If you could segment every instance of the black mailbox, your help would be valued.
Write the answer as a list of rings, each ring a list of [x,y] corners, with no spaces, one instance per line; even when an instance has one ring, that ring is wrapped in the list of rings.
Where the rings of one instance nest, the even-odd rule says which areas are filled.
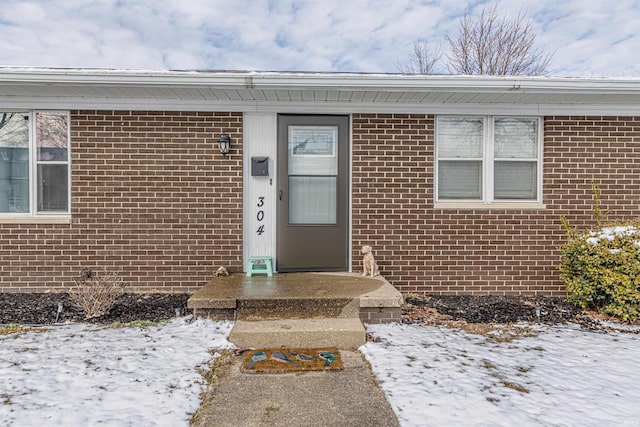
[[[251,176],[269,176],[269,172],[268,168],[269,158],[267,157],[251,157]]]

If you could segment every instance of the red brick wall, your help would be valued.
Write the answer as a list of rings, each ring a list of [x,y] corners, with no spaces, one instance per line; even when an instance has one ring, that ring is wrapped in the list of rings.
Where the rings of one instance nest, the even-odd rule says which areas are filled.
[[[191,290],[205,283],[220,264],[237,271],[242,267],[242,113],[95,111],[73,111],[71,116],[72,164],[72,224],[22,225],[0,224],[0,291],[39,291],[61,289],[70,284],[83,266],[119,271],[131,289]],[[222,129],[232,137],[231,157],[224,159],[217,148],[217,139]]]
[[[242,113],[206,113],[76,111],[72,113],[72,224],[0,224],[0,291],[42,291],[66,288],[84,265],[119,271],[131,289],[192,290],[206,282],[220,264],[241,270],[242,246]],[[354,270],[360,270],[358,250],[362,244],[372,244],[383,274],[402,291],[441,294],[565,294],[557,274],[557,245],[565,240],[559,217],[566,215],[572,224],[581,228],[593,225],[591,182],[594,178],[602,190],[603,208],[609,210],[611,221],[637,218],[640,213],[640,117],[546,117],[544,125],[544,210],[497,210],[435,209],[433,203],[434,117],[422,115],[358,114],[353,116],[353,232]],[[223,159],[215,142],[222,128],[233,138],[231,158]]]
[[[353,118],[353,254],[364,244],[372,245],[383,275],[401,291],[432,294],[534,294],[565,295],[557,270],[559,259],[556,248],[565,238],[559,217],[566,216],[573,225],[583,228],[593,226],[591,182],[594,178],[602,191],[602,207],[610,211],[609,220],[629,220],[640,215],[640,117],[546,117],[544,121],[544,159],[543,210],[525,210],[435,209],[433,202],[434,117],[421,115],[357,114]],[[359,256],[355,255],[353,267],[359,271]]]

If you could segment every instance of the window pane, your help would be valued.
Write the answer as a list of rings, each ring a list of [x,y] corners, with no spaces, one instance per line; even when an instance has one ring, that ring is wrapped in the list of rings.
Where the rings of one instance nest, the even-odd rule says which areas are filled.
[[[36,114],[36,144],[38,161],[68,161],[68,115],[65,113],[49,112],[43,113],[41,112]]]
[[[29,148],[29,128],[28,115],[21,113],[0,112],[0,213],[25,213],[29,211]]]
[[[336,177],[300,177],[290,176],[289,181],[289,220],[291,224],[336,224],[337,218],[337,181]]]
[[[537,200],[537,163],[533,162],[511,161],[513,162],[496,161],[494,167],[494,199],[512,199],[533,200]]]
[[[438,117],[437,126],[437,136],[438,158],[478,158],[482,157],[482,118],[443,117]]]
[[[538,120],[530,118],[497,118],[494,122],[494,154],[496,158],[526,158],[533,159],[537,158],[537,151],[538,139],[537,134]]]
[[[289,175],[337,175],[338,161],[336,150],[338,130],[338,126],[289,126],[288,130],[289,166]]]
[[[64,164],[39,164],[37,168],[38,190],[38,211],[62,211],[66,212],[68,209],[68,165]]]
[[[482,199],[482,161],[440,161],[438,164],[438,197],[440,200],[453,199]]]

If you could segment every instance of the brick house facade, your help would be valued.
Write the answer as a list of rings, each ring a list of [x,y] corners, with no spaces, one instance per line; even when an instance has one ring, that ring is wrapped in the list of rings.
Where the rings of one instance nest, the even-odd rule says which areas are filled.
[[[222,264],[241,269],[242,247],[242,113],[228,113],[117,111],[71,111],[72,193],[71,224],[1,224],[0,254],[2,269],[0,288],[2,292],[61,290],[76,277],[82,267],[98,267],[118,272],[134,290],[193,291],[211,276],[213,267]],[[204,140],[222,127],[234,136],[234,156],[225,159],[214,153],[215,147]]]
[[[463,101],[455,106],[413,102],[399,107],[385,103],[341,104],[339,95],[327,106],[321,101],[289,98],[289,103],[268,106],[271,94],[267,89],[256,92],[255,83],[247,84],[232,103],[195,99],[183,105],[173,98],[167,101],[171,108],[145,101],[141,96],[115,100],[118,110],[99,108],[103,100],[69,99],[65,92],[50,95],[56,110],[69,111],[71,167],[70,213],[60,219],[0,215],[0,292],[38,292],[65,289],[84,266],[118,271],[132,290],[193,291],[208,281],[219,264],[241,272],[257,238],[251,234],[253,211],[248,210],[254,196],[249,165],[251,157],[268,144],[275,146],[275,124],[279,113],[340,114],[350,118],[350,196],[349,265],[352,272],[360,269],[359,247],[371,244],[383,275],[402,292],[437,294],[565,294],[557,269],[559,260],[557,247],[566,237],[559,218],[563,216],[580,229],[592,226],[592,180],[602,189],[602,203],[611,220],[631,220],[640,214],[640,100],[631,97],[640,94],[640,81],[634,87],[624,84],[625,107],[600,106],[601,114],[578,114],[585,109],[578,105],[539,107],[542,139],[540,204],[473,204],[439,203],[436,199],[436,119],[439,114],[469,114]],[[43,109],[44,100],[28,92],[13,75],[7,76],[0,87],[0,111]],[[435,91],[428,76],[404,89],[404,77],[393,75],[388,83],[409,94]],[[222,130],[232,137],[231,155],[222,157],[214,141]],[[266,201],[278,200],[272,179],[259,181],[267,191]],[[44,86],[51,72],[24,71]],[[520,115],[532,116],[528,98],[523,95]],[[487,82],[461,78],[456,84],[473,83],[483,90]],[[241,104],[249,93],[265,105]],[[20,103],[8,93],[25,89]],[[372,76],[363,75],[343,84],[353,85]],[[331,92],[312,81],[309,90]],[[74,81],[74,91],[94,84]],[[359,91],[377,93],[380,86],[374,85]],[[595,87],[590,103],[603,95]],[[301,81],[317,79],[314,74],[300,76]],[[251,112],[260,109],[261,126]],[[263,129],[274,131],[260,141]],[[187,93],[183,83],[171,83]],[[175,78],[168,72],[156,78]],[[499,112],[507,111],[502,104],[494,108]],[[507,89],[495,89],[502,98]],[[334,85],[336,76],[325,76]],[[532,79],[534,86],[546,80]],[[105,91],[103,98],[116,96]],[[224,81],[217,90],[226,90]],[[620,114],[624,109],[636,114]]]
[[[418,115],[354,114],[353,186],[354,250],[362,243],[369,242],[382,249],[377,252],[378,261],[387,279],[404,292],[439,294],[530,294],[565,295],[564,288],[558,277],[559,254],[556,248],[566,240],[560,217],[565,216],[573,226],[584,229],[594,226],[592,180],[601,188],[603,208],[609,211],[609,219],[623,221],[640,217],[640,117],[564,116],[544,116],[543,195],[544,209],[440,209],[434,207],[433,182],[433,116]]]

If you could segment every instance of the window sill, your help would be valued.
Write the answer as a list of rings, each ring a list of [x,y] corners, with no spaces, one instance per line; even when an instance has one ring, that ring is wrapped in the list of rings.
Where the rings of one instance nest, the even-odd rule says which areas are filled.
[[[35,216],[33,217],[0,217],[0,224],[71,224],[71,216]]]
[[[546,209],[546,204],[535,202],[504,202],[494,203],[472,202],[455,202],[434,202],[434,209],[467,209],[490,210],[542,210]]]

